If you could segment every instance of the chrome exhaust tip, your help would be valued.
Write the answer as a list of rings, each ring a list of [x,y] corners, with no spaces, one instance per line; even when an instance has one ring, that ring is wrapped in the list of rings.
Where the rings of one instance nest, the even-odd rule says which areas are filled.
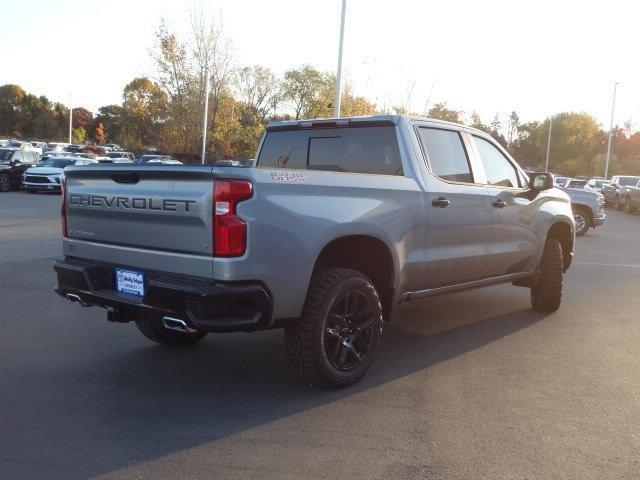
[[[185,333],[193,333],[197,331],[190,327],[181,319],[173,317],[168,316],[164,316],[162,319],[163,326],[168,329],[178,331]]]
[[[88,307],[91,306],[87,303],[81,300],[81,299],[78,295],[70,293],[67,293],[65,297],[71,303],[79,305],[84,307]]]

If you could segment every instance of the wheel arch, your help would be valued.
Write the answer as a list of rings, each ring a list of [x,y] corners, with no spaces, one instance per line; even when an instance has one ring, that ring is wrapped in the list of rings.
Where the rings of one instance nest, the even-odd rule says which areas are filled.
[[[561,243],[563,254],[563,267],[565,271],[568,269],[573,258],[574,240],[574,229],[572,225],[566,221],[562,220],[559,220],[552,223],[549,228],[546,239],[556,239]]]
[[[323,269],[333,267],[351,268],[365,274],[373,283],[381,298],[385,320],[389,320],[392,307],[394,302],[396,289],[396,261],[391,249],[387,243],[378,237],[366,234],[355,234],[337,237],[326,243],[317,256],[313,266],[312,276]]]

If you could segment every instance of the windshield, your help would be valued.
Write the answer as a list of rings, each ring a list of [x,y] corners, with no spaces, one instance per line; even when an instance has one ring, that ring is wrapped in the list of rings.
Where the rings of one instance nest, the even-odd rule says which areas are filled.
[[[60,168],[62,169],[67,166],[75,164],[76,160],[72,159],[64,159],[50,158],[41,163],[39,166],[44,167]]]
[[[111,158],[126,158],[126,154],[122,152],[110,152],[106,154],[108,155],[107,156]]]
[[[576,180],[569,182],[568,186],[571,188],[583,188],[587,183],[587,181],[574,181]]]
[[[13,150],[4,149],[0,149],[0,162],[8,162],[10,159],[13,152]]]
[[[606,180],[595,181],[595,186],[598,188],[600,188],[605,185],[607,185],[610,183]]]
[[[618,183],[623,186],[632,186],[636,185],[640,177],[620,177]]]

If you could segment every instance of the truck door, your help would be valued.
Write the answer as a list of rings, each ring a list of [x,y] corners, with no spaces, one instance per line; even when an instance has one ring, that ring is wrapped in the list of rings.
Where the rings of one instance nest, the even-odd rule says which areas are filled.
[[[533,223],[538,217],[538,204],[525,195],[528,189],[523,176],[501,149],[488,139],[469,134],[470,141],[478,158],[479,170],[483,170],[477,177],[484,176],[494,220],[491,239],[491,254],[488,273],[492,277],[528,271],[531,267],[531,261],[535,253],[538,242],[533,229]]]
[[[427,227],[426,231],[427,267],[426,288],[435,288],[477,280],[485,276],[490,249],[491,232],[493,215],[491,210],[486,187],[475,182],[463,138],[457,130],[418,126],[417,132],[431,175],[427,179]]]

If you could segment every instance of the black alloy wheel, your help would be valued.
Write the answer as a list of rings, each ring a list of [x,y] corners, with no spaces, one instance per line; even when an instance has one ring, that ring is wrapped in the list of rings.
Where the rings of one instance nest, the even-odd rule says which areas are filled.
[[[367,295],[358,290],[347,290],[334,303],[327,318],[324,334],[324,346],[327,357],[331,365],[338,371],[347,372],[356,368],[364,361],[369,353],[379,342],[380,329],[377,314]]]

